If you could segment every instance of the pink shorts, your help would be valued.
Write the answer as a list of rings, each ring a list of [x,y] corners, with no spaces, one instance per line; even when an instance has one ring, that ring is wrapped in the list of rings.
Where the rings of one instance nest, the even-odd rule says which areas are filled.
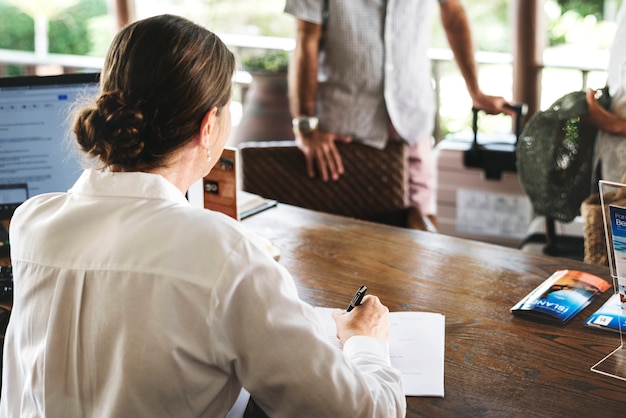
[[[413,207],[417,207],[424,216],[431,215],[436,215],[436,166],[433,157],[433,139],[423,139],[409,146],[409,204]],[[389,136],[390,140],[403,140],[399,135],[391,123],[389,123]]]
[[[409,202],[411,206],[418,207],[423,215],[436,215],[436,165],[433,156],[433,140],[421,140],[409,146]]]

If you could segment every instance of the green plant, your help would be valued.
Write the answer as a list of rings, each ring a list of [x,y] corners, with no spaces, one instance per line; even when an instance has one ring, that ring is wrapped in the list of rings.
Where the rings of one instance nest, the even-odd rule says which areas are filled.
[[[53,16],[49,21],[49,29],[47,34],[49,42],[48,52],[81,55],[89,54],[92,45],[88,25],[90,20],[95,16],[106,16],[107,8],[105,0],[81,0],[74,5]],[[35,51],[35,27],[33,17],[14,5],[0,0],[0,42],[0,48],[27,51]]]
[[[283,72],[288,69],[289,57],[289,52],[280,50],[278,51],[271,51],[261,55],[257,55],[248,57],[243,60],[244,69],[248,71],[277,72]]]

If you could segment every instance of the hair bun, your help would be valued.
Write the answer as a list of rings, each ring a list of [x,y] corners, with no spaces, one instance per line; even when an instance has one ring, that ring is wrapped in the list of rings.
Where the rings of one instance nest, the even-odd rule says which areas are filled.
[[[119,151],[124,151],[129,154],[129,157],[133,158],[140,154],[144,147],[143,135],[145,126],[143,114],[138,103],[130,105],[121,93],[103,93],[97,101],[97,105],[99,112],[105,119],[105,125],[110,136],[110,140]]]
[[[84,110],[79,116],[75,124],[75,131],[84,150],[94,157],[99,157],[105,166],[116,164],[124,165],[130,161],[134,161],[145,148],[145,120],[140,103],[130,103],[120,92],[105,92],[98,97],[95,108]]]

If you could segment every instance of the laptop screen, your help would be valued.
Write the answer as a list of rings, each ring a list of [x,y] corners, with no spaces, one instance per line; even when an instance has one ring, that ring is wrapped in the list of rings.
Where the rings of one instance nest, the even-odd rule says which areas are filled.
[[[82,169],[71,133],[71,112],[77,101],[84,96],[92,96],[98,93],[98,74],[67,74],[43,77],[33,76],[0,78],[0,220],[9,220],[16,207],[30,197],[42,193],[67,191],[81,174]]]

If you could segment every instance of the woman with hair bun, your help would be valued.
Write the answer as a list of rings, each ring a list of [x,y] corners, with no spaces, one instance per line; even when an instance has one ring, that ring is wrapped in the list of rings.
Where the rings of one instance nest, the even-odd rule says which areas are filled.
[[[167,14],[132,23],[116,34],[105,60],[97,99],[77,111],[73,128],[79,147],[93,163],[68,192],[35,196],[17,208],[11,223],[11,255],[14,279],[14,305],[4,344],[4,361],[0,417],[225,417],[244,387],[270,417],[329,417],[404,416],[406,407],[399,372],[390,366],[387,347],[388,309],[374,296],[367,296],[352,312],[334,312],[343,352],[330,345],[315,310],[299,298],[291,275],[262,247],[256,245],[239,223],[223,214],[191,206],[184,196],[192,184],[206,176],[219,159],[230,132],[230,104],[232,80],[236,67],[235,57],[215,34],[185,19]]]

